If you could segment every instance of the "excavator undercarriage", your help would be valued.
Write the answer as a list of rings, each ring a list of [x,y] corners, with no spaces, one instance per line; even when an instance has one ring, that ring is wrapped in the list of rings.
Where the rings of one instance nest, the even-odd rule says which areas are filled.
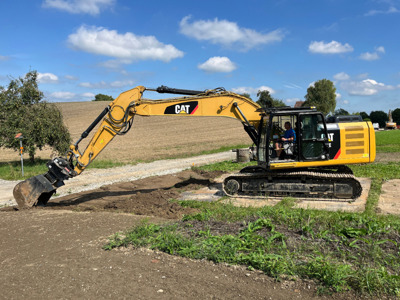
[[[224,192],[229,196],[247,196],[264,198],[269,196],[272,197],[289,197],[336,201],[342,201],[349,202],[353,201],[361,195],[362,187],[359,181],[355,178],[350,169],[350,172],[342,168],[326,170],[320,169],[305,169],[281,171],[268,171],[258,167],[244,168],[239,173],[228,177],[224,180],[223,185]]]

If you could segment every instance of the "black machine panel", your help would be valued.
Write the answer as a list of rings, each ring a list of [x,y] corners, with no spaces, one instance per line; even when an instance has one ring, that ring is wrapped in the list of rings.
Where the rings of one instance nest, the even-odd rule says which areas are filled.
[[[341,149],[340,148],[340,129],[338,124],[332,123],[328,123],[327,126],[327,130],[329,141],[329,155],[330,159],[334,159],[338,157],[340,154]]]

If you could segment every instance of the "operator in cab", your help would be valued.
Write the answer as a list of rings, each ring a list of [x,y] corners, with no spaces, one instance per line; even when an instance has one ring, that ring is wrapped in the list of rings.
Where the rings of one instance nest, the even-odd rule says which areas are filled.
[[[283,149],[283,144],[286,143],[294,143],[296,140],[296,135],[294,130],[292,127],[290,122],[285,122],[284,127],[285,127],[285,131],[283,136],[280,141],[281,142],[276,142],[275,147],[276,153],[278,158],[280,157]]]

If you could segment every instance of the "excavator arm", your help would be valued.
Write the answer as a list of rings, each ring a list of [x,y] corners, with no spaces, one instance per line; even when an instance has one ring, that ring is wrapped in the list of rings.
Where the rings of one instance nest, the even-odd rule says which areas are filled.
[[[260,106],[251,100],[247,98],[220,88],[212,90],[200,91],[174,89],[163,86],[153,89],[138,86],[122,93],[104,109],[96,119],[82,134],[76,143],[70,145],[66,158],[58,157],[48,162],[48,172],[44,174],[35,176],[17,184],[14,189],[14,197],[20,208],[27,208],[37,205],[45,205],[58,187],[64,185],[64,181],[76,176],[83,172],[100,153],[113,139],[117,135],[122,135],[128,132],[132,126],[133,120],[135,115],[147,116],[170,115],[185,117],[192,116],[217,116],[234,118],[242,122],[244,129],[256,145],[258,141],[258,125],[260,121]],[[146,90],[161,93],[181,94],[188,96],[157,100],[148,100],[141,98]],[[99,127],[84,151],[80,152],[79,145],[100,122]]]

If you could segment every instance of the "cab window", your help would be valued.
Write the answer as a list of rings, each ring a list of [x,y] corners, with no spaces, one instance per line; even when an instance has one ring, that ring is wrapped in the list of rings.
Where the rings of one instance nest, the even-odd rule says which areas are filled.
[[[327,152],[325,144],[326,135],[326,131],[322,115],[318,114],[308,115],[302,116],[301,121],[302,155],[304,159],[324,159],[327,157],[326,152]]]

